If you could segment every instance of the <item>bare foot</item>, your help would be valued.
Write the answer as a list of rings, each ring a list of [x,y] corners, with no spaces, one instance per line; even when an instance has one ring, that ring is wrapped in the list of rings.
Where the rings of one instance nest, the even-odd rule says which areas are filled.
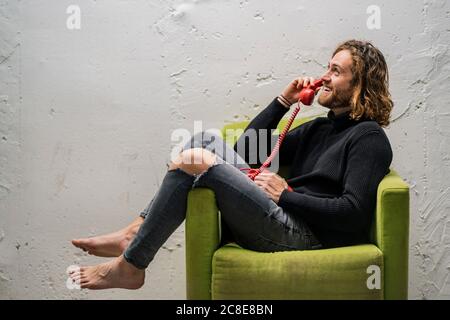
[[[100,236],[88,238],[77,239],[73,239],[72,244],[77,247],[92,255],[103,257],[117,257],[121,255],[128,246],[130,242],[135,236],[140,226],[144,220],[142,217],[139,217],[128,226],[123,229],[116,232]]]
[[[79,284],[82,289],[87,289],[96,290],[113,288],[136,289],[141,288],[144,283],[145,275],[145,270],[136,268],[125,260],[122,255],[108,262],[94,266],[82,267],[77,270],[70,271],[69,276],[75,283]]]

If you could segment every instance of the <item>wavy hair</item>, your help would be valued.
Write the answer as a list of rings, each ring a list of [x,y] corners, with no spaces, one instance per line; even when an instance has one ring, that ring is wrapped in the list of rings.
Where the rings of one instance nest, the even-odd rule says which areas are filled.
[[[351,118],[357,120],[364,118],[375,120],[380,126],[385,127],[390,123],[390,114],[393,107],[393,102],[389,90],[389,77],[387,64],[383,55],[380,50],[373,46],[369,41],[349,40],[339,45],[334,52],[333,56],[340,51],[347,50],[351,53],[353,61],[352,66],[352,71],[353,75],[352,84],[355,90],[350,100],[352,110],[350,114]]]

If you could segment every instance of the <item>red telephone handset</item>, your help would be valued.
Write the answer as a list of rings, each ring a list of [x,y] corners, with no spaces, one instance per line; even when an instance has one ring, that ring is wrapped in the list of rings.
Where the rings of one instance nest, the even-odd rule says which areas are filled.
[[[310,84],[305,88],[301,90],[300,95],[299,101],[303,104],[308,106],[311,105],[314,99],[316,91],[316,89],[322,86],[323,84],[323,79],[319,79]]]
[[[298,103],[281,134],[280,134],[277,142],[269,157],[265,161],[260,168],[256,169],[250,168],[244,168],[240,170],[248,170],[247,176],[252,180],[254,180],[256,176],[262,172],[265,168],[269,166],[275,156],[278,152],[282,142],[285,136],[289,130],[291,126],[293,121],[300,110],[300,103],[308,106],[312,104],[316,93],[316,89],[323,85],[323,79],[318,79],[304,88],[300,91]]]

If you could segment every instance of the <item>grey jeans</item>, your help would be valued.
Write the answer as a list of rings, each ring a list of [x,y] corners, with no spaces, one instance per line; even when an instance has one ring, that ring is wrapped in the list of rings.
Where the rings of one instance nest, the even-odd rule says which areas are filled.
[[[130,244],[124,254],[126,260],[141,269],[146,268],[153,259],[156,253],[169,237],[184,220],[186,215],[187,195],[192,188],[199,187],[211,188],[215,194],[218,207],[221,213],[222,220],[231,234],[232,239],[242,247],[261,252],[319,249],[321,245],[303,220],[293,213],[287,211],[279,206],[264,193],[240,168],[249,168],[245,161],[217,135],[205,132],[196,135],[184,146],[183,150],[191,148],[204,148],[216,154],[216,162],[204,172],[198,175],[191,175],[179,168],[168,170],[157,192],[149,204],[140,215],[145,218],[135,238]]]

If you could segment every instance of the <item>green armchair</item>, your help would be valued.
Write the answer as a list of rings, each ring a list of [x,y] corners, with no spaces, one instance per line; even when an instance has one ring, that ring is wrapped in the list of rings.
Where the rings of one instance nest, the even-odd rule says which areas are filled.
[[[186,248],[186,279],[187,299],[370,299],[407,299],[408,281],[409,207],[409,187],[395,171],[391,171],[380,183],[377,192],[377,204],[371,234],[371,243],[330,249],[265,253],[244,249],[233,243],[221,244],[221,234],[220,213],[216,204],[214,192],[207,188],[194,188],[188,195],[187,213],[185,226]],[[249,122],[240,122],[225,126],[222,131],[225,140],[232,145],[238,137],[229,135],[228,129],[244,129]],[[312,119],[306,118],[295,120],[293,127]],[[281,120],[279,128],[283,127],[287,120]],[[281,168],[280,173],[286,172],[286,168]]]

